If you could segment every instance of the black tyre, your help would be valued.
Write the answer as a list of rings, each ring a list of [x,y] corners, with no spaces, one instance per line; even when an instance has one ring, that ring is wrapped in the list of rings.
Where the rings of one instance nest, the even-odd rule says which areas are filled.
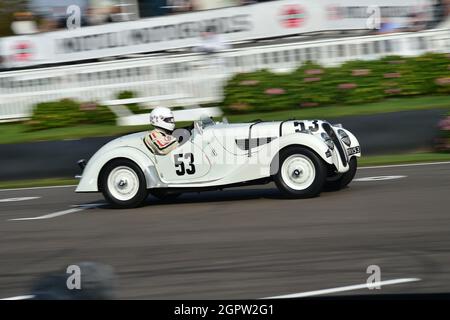
[[[302,147],[289,147],[281,151],[279,155],[279,166],[278,171],[274,177],[274,180],[279,190],[287,196],[294,198],[309,198],[317,196],[322,191],[326,176],[326,167],[322,159],[317,154],[310,150]]]
[[[149,189],[149,193],[156,198],[160,200],[167,201],[174,200],[180,196],[181,194],[182,193],[170,192],[169,190],[165,189]]]
[[[342,189],[346,187],[353,179],[356,173],[357,169],[357,159],[356,157],[352,157],[349,161],[349,169],[346,173],[333,175],[335,176],[327,177],[325,184],[325,189],[328,191],[337,191]]]
[[[148,192],[146,188],[146,180],[144,175],[140,168],[133,161],[126,159],[117,159],[107,164],[102,170],[100,178],[100,188],[106,200],[114,206],[120,208],[133,208],[141,205],[148,196]]]

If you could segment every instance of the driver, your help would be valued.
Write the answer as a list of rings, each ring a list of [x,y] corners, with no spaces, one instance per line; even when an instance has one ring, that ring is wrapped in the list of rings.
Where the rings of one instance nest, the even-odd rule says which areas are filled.
[[[157,107],[151,112],[150,117],[150,122],[153,126],[154,130],[150,131],[148,135],[143,139],[148,148],[155,154],[161,155],[165,155],[175,149],[178,145],[178,139],[172,135],[175,128],[174,116],[172,112],[169,108],[163,107]]]

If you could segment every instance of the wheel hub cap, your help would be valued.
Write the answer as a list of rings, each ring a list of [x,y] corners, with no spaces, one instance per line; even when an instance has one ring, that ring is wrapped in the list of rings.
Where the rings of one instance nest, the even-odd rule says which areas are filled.
[[[111,195],[118,200],[123,201],[127,201],[133,198],[138,193],[139,189],[139,179],[136,173],[133,169],[123,166],[125,167],[117,167],[111,171],[108,177],[108,189]]]
[[[296,169],[295,169],[293,173],[293,177],[296,178],[297,178],[303,173],[302,170]]]
[[[298,155],[293,155],[284,160],[281,170],[283,180],[291,189],[298,190],[303,190],[308,188],[314,181],[316,173],[314,164],[308,157],[300,154],[296,154]]]
[[[118,186],[120,189],[124,189],[127,185],[128,184],[127,180],[120,180],[118,184]]]

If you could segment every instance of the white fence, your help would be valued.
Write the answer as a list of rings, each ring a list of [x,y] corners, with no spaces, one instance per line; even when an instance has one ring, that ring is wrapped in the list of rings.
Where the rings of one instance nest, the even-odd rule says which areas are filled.
[[[245,48],[221,53],[219,57],[209,58],[194,54],[171,56],[161,56],[77,65],[0,73],[0,120],[19,119],[28,117],[36,103],[64,98],[73,98],[83,101],[101,101],[115,99],[116,94],[125,90],[135,91],[140,97],[165,96],[173,96],[178,98],[155,101],[153,105],[180,106],[188,107],[204,103],[221,102],[223,85],[230,75],[241,72],[248,72],[266,68],[279,72],[285,72],[297,67],[308,60],[315,61],[324,65],[337,65],[345,61],[359,59],[368,60],[390,55],[417,55],[427,52],[450,52],[450,29],[420,32],[345,38]]]

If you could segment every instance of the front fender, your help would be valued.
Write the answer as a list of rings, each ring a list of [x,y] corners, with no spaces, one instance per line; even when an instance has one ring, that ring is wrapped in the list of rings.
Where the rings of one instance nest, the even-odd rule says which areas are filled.
[[[99,176],[102,169],[106,164],[112,160],[119,158],[126,158],[136,163],[141,169],[145,176],[147,188],[161,187],[165,187],[165,184],[160,181],[153,161],[143,152],[135,147],[123,146],[124,147],[119,147],[105,151],[99,150],[88,162],[84,170],[80,181],[75,192],[98,192],[100,191],[98,186]]]
[[[290,146],[302,146],[308,148],[313,151],[328,164],[333,164],[332,154],[328,147],[323,140],[316,136],[310,134],[304,133],[296,133],[284,136],[283,136],[273,142],[278,143],[277,149],[280,150]],[[275,153],[272,158],[273,159],[270,165],[270,175],[277,174],[279,167],[279,152]]]
[[[279,137],[279,148],[280,150],[288,146],[295,145],[301,145],[307,147],[315,152],[327,163],[332,164],[332,160],[329,153],[328,154],[329,148],[322,139],[316,136],[310,134],[304,133],[295,133],[290,135]]]

